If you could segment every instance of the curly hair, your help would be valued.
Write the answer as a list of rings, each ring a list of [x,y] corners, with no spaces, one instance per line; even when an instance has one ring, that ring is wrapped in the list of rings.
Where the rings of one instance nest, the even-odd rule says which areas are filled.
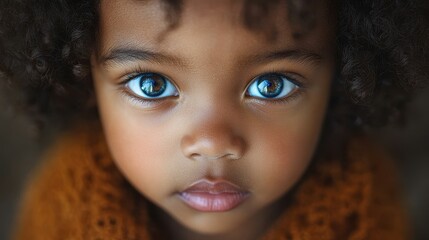
[[[331,0],[337,11],[337,44],[338,66],[328,117],[331,126],[340,126],[350,129],[360,129],[367,126],[379,126],[402,119],[403,108],[415,89],[427,79],[428,63],[428,45],[429,39],[428,20],[423,13],[428,10],[427,6],[422,6],[424,1],[406,0],[393,1],[389,0]],[[23,103],[36,121],[58,120],[66,122],[78,113],[95,112],[94,104],[91,104],[93,93],[90,71],[90,54],[96,46],[99,0],[59,0],[53,1],[33,0],[2,0],[0,4],[0,70],[8,84],[23,90]],[[287,0],[290,21],[298,27],[296,38],[310,30],[314,21],[312,17],[312,0]],[[269,5],[282,0],[265,1],[259,0],[246,0],[244,5],[243,24],[250,28],[258,28],[258,22],[252,20],[270,10]],[[180,22],[181,0],[163,0],[171,28],[176,27]]]

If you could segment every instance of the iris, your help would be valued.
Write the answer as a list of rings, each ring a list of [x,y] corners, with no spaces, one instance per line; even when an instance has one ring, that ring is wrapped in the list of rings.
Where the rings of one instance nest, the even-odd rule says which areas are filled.
[[[150,73],[145,73],[147,74],[143,74],[140,78],[140,87],[143,93],[150,97],[157,97],[164,93],[167,87],[166,79],[162,76],[158,74]]]
[[[257,81],[257,87],[260,94],[268,98],[272,98],[278,96],[281,92],[283,88],[283,81],[280,76],[271,74],[269,75],[264,75],[260,77]]]

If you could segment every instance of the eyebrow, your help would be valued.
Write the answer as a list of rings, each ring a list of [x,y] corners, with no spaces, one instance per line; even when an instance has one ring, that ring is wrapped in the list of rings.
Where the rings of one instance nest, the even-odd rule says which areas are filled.
[[[100,56],[100,63],[107,65],[113,63],[119,64],[127,62],[138,61],[147,61],[159,64],[165,64],[181,66],[182,67],[188,65],[183,60],[175,56],[170,55],[141,48],[125,47],[120,47],[111,49],[106,55]],[[278,60],[289,59],[301,62],[307,62],[313,65],[319,64],[323,58],[317,53],[302,49],[287,49],[256,55],[252,55],[243,59],[243,62],[248,64],[255,65]]]
[[[257,55],[253,55],[243,61],[249,64],[259,64],[273,61],[286,59],[295,60],[301,62],[307,62],[313,65],[319,64],[323,59],[321,55],[311,51],[303,49],[288,49],[266,53]]]
[[[140,61],[147,61],[159,64],[165,64],[181,66],[185,66],[187,64],[183,60],[178,57],[158,52],[156,52],[141,48],[125,47],[117,47],[119,48],[114,48],[110,50],[107,54],[100,57],[100,62],[105,65],[113,63],[120,64],[127,62]]]

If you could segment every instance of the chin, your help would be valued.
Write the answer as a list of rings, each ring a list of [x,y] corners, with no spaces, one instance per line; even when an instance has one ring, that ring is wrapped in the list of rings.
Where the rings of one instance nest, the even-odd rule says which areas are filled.
[[[241,225],[243,221],[240,221],[237,215],[232,216],[230,212],[224,212],[220,213],[198,213],[193,216],[184,217],[183,219],[179,218],[174,219],[185,228],[196,233],[204,235],[220,235],[229,233],[233,231]]]

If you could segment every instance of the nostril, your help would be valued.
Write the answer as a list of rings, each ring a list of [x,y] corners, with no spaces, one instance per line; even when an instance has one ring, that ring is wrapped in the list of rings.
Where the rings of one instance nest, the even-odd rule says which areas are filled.
[[[195,153],[191,154],[189,157],[192,159],[196,160],[201,158],[201,154]]]
[[[189,158],[195,160],[213,160],[224,159],[233,160],[237,160],[241,158],[241,156],[233,154],[227,154],[215,156],[211,156],[199,154],[198,153],[194,153],[190,155]]]
[[[231,160],[237,160],[241,158],[241,155],[239,154],[228,154],[224,157]]]
[[[195,160],[215,160],[223,158],[225,158],[228,156],[226,155],[221,155],[215,156],[205,155],[197,153],[194,153],[190,155],[189,158]]]

